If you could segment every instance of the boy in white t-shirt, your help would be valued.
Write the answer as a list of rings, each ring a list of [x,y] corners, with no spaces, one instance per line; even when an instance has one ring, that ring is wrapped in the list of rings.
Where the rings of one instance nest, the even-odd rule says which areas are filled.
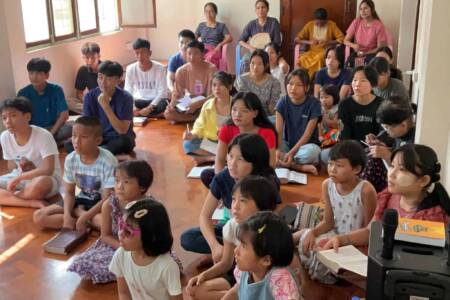
[[[150,59],[152,52],[150,48],[150,41],[139,38],[133,43],[133,47],[137,61],[126,68],[125,86],[125,90],[132,94],[134,101],[134,116],[148,116],[162,118],[165,109],[168,103],[168,96],[169,92],[166,80],[167,72],[166,67],[160,63]]]
[[[91,225],[95,229],[100,230],[101,222],[101,206],[104,200],[108,198],[114,187],[115,181],[114,175],[117,164],[117,160],[112,153],[105,149],[99,147],[102,140],[102,128],[100,122],[97,118],[88,116],[83,116],[77,119],[73,127],[72,138],[72,142],[75,150],[66,156],[64,166],[64,172],[63,181],[65,193],[63,203],[57,203],[36,211],[33,216],[34,222],[43,227],[47,228],[60,229],[61,227],[83,231]],[[80,190],[76,195],[76,188]]]
[[[3,124],[6,129],[0,136],[0,140],[3,152],[3,159],[7,161],[7,166],[10,173],[0,176],[0,205],[31,207],[42,207],[46,204],[45,200],[58,194],[58,188],[61,180],[60,173],[59,154],[55,140],[50,132],[42,128],[28,124],[30,123],[32,111],[32,105],[30,101],[23,97],[16,97],[16,98],[4,100],[0,107],[0,112],[2,116]]]

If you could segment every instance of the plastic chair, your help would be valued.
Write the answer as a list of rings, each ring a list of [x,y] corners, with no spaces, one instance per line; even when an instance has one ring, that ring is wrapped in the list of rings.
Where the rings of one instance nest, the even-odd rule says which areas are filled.
[[[238,41],[236,47],[236,51],[235,68],[235,72],[237,78],[240,74],[241,57],[246,53],[249,52],[246,48],[241,46]]]

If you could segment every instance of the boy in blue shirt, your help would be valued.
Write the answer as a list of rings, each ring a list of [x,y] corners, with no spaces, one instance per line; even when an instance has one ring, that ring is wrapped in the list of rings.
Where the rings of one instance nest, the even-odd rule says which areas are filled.
[[[175,78],[175,74],[178,68],[185,64],[186,60],[185,58],[186,56],[187,45],[191,42],[195,40],[195,34],[191,30],[185,29],[180,31],[178,35],[178,42],[179,52],[169,57],[167,77],[167,85],[170,91],[173,91],[174,87]]]
[[[61,144],[71,136],[71,125],[65,124],[69,115],[63,90],[60,86],[47,82],[51,66],[50,62],[43,58],[33,58],[28,62],[27,67],[30,84],[18,91],[18,96],[23,96],[30,100],[32,105],[32,112],[30,124],[38,126],[47,129],[55,138],[57,144]]]

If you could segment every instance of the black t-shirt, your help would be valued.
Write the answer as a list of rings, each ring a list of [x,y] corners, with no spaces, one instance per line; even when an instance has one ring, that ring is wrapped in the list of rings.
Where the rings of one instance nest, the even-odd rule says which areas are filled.
[[[90,68],[89,68],[85,65],[84,65],[79,68],[76,78],[75,83],[75,89],[83,91],[87,88],[89,90],[91,90],[97,87],[98,85],[97,81],[98,73],[96,73],[92,72]]]
[[[381,126],[376,121],[376,112],[381,103],[385,100],[377,96],[373,101],[366,105],[362,105],[358,103],[351,97],[350,97],[340,102],[338,110],[339,120],[341,130],[340,139],[344,139],[365,140],[365,136],[370,133],[377,135],[381,131]]]

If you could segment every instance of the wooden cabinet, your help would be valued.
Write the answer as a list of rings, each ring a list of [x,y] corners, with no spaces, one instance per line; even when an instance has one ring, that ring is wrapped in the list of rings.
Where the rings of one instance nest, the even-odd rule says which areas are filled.
[[[314,19],[313,13],[317,8],[324,7],[328,12],[328,18],[336,23],[344,34],[346,30],[356,16],[357,2],[356,0],[281,0],[280,19],[281,30],[283,38],[282,47],[282,52],[283,56],[291,66],[293,66],[294,60],[293,54],[295,46],[294,41],[296,35],[303,27],[306,23]]]

